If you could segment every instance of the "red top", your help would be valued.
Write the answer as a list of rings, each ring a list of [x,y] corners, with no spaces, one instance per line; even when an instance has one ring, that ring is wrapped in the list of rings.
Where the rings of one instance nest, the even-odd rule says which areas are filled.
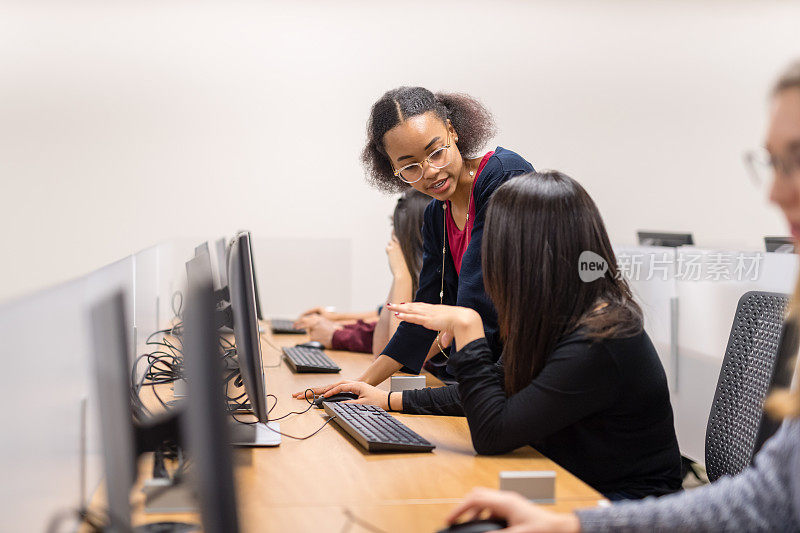
[[[463,257],[471,238],[471,232],[475,217],[475,203],[472,197],[475,185],[478,180],[482,170],[495,151],[490,151],[483,156],[472,184],[470,192],[468,216],[468,221],[463,230],[459,230],[453,218],[452,213],[449,217],[445,217],[446,221],[446,225],[447,239],[451,255],[453,259],[456,271],[459,275]],[[451,211],[450,201],[447,201],[448,211]]]
[[[338,329],[333,333],[332,342],[332,349],[368,353],[372,353],[372,347],[374,332],[377,322],[371,323],[367,323],[362,320],[358,320],[357,324],[351,324],[345,325],[343,329]]]

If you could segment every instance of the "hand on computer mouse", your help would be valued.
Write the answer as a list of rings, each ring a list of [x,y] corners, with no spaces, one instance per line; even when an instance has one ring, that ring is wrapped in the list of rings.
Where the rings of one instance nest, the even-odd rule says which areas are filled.
[[[310,389],[316,396],[329,396],[344,392],[354,393],[358,395],[358,399],[353,403],[375,405],[389,411],[388,398],[388,392],[377,388],[360,381],[341,381],[334,384]],[[395,407],[402,404],[402,393],[394,393],[392,400]],[[304,397],[306,391],[294,393],[293,397],[301,399]]]
[[[354,403],[373,405],[380,407],[385,410],[389,411],[388,398],[388,392],[377,388],[366,383],[358,381],[351,381],[339,384],[327,391],[324,395],[327,397],[343,393],[355,393],[359,397]],[[393,402],[395,405],[403,394],[399,392],[394,394]]]
[[[480,516],[483,512],[488,511],[492,518],[501,519],[507,521],[508,527],[505,531],[513,531],[517,533],[580,533],[580,523],[577,517],[571,513],[560,513],[547,510],[530,502],[516,493],[482,488],[475,488],[466,498],[464,502],[451,512],[447,519],[448,523],[453,524],[460,518],[472,520]]]
[[[302,399],[306,398],[306,391],[310,391],[316,396],[323,395],[335,387],[344,383],[348,383],[348,380],[342,380],[332,384],[309,388],[291,394],[294,399]]]
[[[327,396],[319,396],[313,401],[313,405],[317,408],[322,408],[322,402],[330,402],[334,403],[339,402],[354,400],[358,400],[358,395],[354,393],[346,392],[335,394],[331,394]]]

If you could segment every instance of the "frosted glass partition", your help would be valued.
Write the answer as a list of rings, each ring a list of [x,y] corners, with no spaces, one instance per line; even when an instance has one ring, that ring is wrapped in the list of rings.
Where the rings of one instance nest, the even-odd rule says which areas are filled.
[[[673,397],[677,433],[682,452],[696,461],[704,462],[705,431],[728,338],[739,298],[746,292],[755,290],[787,293],[791,292],[797,272],[797,255],[785,254],[708,250],[685,247],[678,250],[677,261],[679,269],[676,285],[679,304],[678,341],[679,368],[676,393]]]
[[[673,321],[672,310],[674,309],[676,293],[675,284],[675,248],[640,246],[614,246],[620,273],[627,279],[637,301],[642,308],[644,316],[644,326],[658,353],[666,373],[670,388],[674,389],[676,364],[672,343]]]
[[[797,278],[798,256],[794,254],[708,250],[687,246],[676,248],[633,246],[614,246],[620,271],[627,279],[644,313],[646,329],[658,352],[668,378],[678,438],[682,453],[700,462],[704,462],[705,431],[720,369],[738,300],[746,292],[753,290],[790,293]]]
[[[343,311],[351,308],[351,241],[347,239],[261,239],[254,235],[253,247],[258,285],[264,317],[294,317],[307,308],[318,305],[332,305]],[[380,304],[385,295],[376,293],[375,307]]]
[[[97,488],[102,474],[95,385],[91,360],[90,329],[88,310],[97,299],[122,289],[126,297],[127,317],[132,332],[134,258],[128,257],[75,281],[17,299],[0,306],[0,335],[7,340],[2,347],[3,370],[0,377],[3,410],[0,419],[3,435],[0,467],[5,478],[0,495],[0,531],[43,531],[52,517],[60,511],[77,508],[84,496],[88,498]],[[80,466],[81,406],[86,403],[87,464],[86,494],[82,495],[80,489]]]
[[[130,344],[128,348],[132,364],[136,350],[134,333],[135,301],[134,281],[135,277],[135,261],[134,256],[129,256],[97,270],[87,276],[86,291],[85,297],[87,302],[93,302],[100,298],[107,296],[111,291],[119,288],[125,295],[125,305],[126,329]]]
[[[159,329],[159,247],[152,247],[141,251],[134,255],[134,304],[133,331],[136,348],[135,355],[140,355],[148,351],[145,343],[148,336]]]
[[[166,293],[162,292],[161,299],[165,300],[160,307],[166,312],[166,321],[165,328],[175,316],[176,312],[181,310],[186,288],[186,272],[185,263],[194,257],[194,247],[204,239],[198,238],[189,238],[187,239],[174,239],[160,248],[164,253],[160,268],[165,278],[162,284],[162,291],[166,290]]]
[[[88,400],[88,419],[92,443],[96,443],[96,405],[91,379],[84,307],[85,280],[80,280],[10,302],[0,307],[0,334],[5,340],[2,350],[3,371],[0,375],[1,406],[0,423],[3,432],[1,460],[4,480],[0,494],[0,531],[44,531],[49,520],[57,511],[76,507],[80,502],[80,475],[79,466],[81,402]],[[89,490],[96,486],[100,477],[98,447],[91,444],[88,474]]]

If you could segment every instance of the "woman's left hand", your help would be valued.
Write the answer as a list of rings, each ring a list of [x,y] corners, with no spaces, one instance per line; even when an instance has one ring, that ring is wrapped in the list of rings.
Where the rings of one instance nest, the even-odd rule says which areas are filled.
[[[447,347],[455,338],[458,349],[472,341],[484,336],[483,326],[481,317],[475,310],[463,307],[427,304],[427,303],[414,302],[410,303],[395,304],[391,303],[387,304],[388,309],[392,312],[401,320],[420,325],[428,329],[442,332],[439,341],[442,347]]]

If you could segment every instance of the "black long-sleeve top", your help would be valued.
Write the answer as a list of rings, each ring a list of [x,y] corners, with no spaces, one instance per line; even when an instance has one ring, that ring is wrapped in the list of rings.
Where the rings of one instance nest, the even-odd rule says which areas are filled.
[[[577,331],[560,341],[540,372],[524,389],[509,397],[505,393],[501,361],[494,364],[485,337],[471,342],[450,357],[449,368],[456,373],[457,385],[403,392],[403,412],[421,414],[466,415],[474,447],[478,454],[501,454],[529,444],[604,494],[622,493],[627,497],[636,498],[673,492],[681,487],[680,458],[665,373],[653,345],[645,331],[634,337],[593,342]]]
[[[448,248],[444,262],[444,294],[442,303],[475,309],[482,318],[486,337],[493,355],[493,361],[499,359],[502,349],[498,331],[496,311],[484,288],[481,261],[481,247],[485,216],[490,198],[496,189],[511,178],[534,170],[530,163],[514,152],[498,146],[476,179],[473,191],[473,199],[475,206],[475,219],[472,226],[469,245],[464,253],[459,276]],[[445,236],[443,201],[434,200],[426,207],[422,229],[423,243],[423,258],[418,287],[413,301],[439,304],[442,281],[443,248]],[[437,333],[418,325],[402,322],[382,353],[403,364],[406,372],[419,373]]]

